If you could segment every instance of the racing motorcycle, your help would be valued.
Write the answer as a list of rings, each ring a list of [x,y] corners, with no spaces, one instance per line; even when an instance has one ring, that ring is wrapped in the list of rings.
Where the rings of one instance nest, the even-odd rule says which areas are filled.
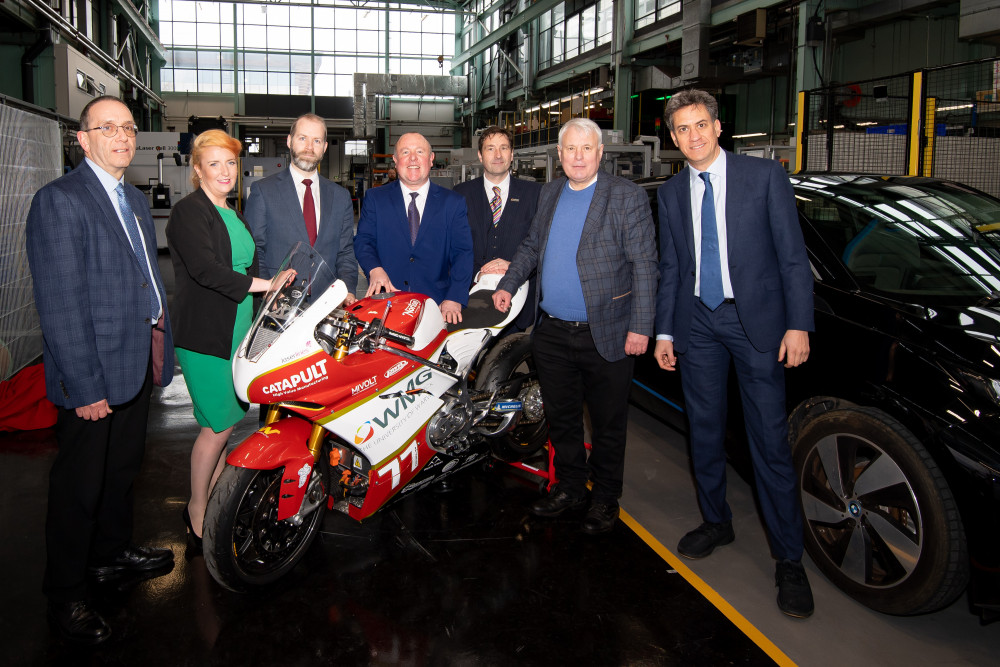
[[[359,522],[399,499],[490,457],[517,462],[535,454],[548,440],[542,400],[526,334],[497,335],[523,308],[527,286],[518,289],[506,314],[494,310],[491,296],[501,276],[485,275],[472,287],[461,327],[449,330],[434,299],[412,292],[383,293],[343,306],[348,289],[309,246],[298,244],[285,259],[233,361],[234,384],[243,401],[269,405],[265,425],[232,450],[209,500],[204,526],[204,553],[209,572],[227,590],[245,590],[275,581],[296,566],[314,539],[328,510],[339,511]]]

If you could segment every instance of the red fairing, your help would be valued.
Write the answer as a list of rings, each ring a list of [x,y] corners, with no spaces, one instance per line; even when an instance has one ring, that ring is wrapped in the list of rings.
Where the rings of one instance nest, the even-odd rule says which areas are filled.
[[[227,464],[248,469],[268,470],[284,467],[277,519],[282,520],[295,515],[301,506],[309,479],[313,471],[314,459],[306,446],[313,424],[297,417],[287,417],[262,428],[242,442],[226,459]]]
[[[372,354],[350,354],[338,362],[319,348],[313,353],[257,377],[247,389],[251,402],[270,404],[286,401],[295,401],[325,406],[324,413],[334,413],[377,391],[417,368],[419,364],[385,351],[378,351]],[[424,306],[424,296],[406,292],[394,294],[392,308],[387,319],[386,327],[411,336],[418,325]],[[386,301],[367,298],[359,301],[349,309],[352,315],[363,321],[369,321],[383,315]],[[441,343],[447,334],[443,328],[427,347],[413,352],[427,358]],[[324,415],[309,414],[314,420]],[[402,347],[394,343],[388,343],[392,347]]]
[[[392,307],[384,326],[407,335],[412,335],[420,319],[426,296],[410,292],[398,292],[391,295]],[[349,312],[359,319],[368,322],[381,317],[385,311],[386,299],[379,299],[365,298],[348,308]]]
[[[413,441],[398,451],[390,460],[371,470],[368,490],[361,507],[348,505],[348,515],[356,520],[363,520],[379,510],[394,496],[403,490],[434,456],[435,452],[426,442],[426,427],[417,434]],[[414,462],[414,452],[417,458]]]

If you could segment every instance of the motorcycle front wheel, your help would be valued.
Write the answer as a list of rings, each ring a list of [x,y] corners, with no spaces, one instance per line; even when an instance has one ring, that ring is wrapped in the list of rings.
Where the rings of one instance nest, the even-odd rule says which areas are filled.
[[[227,465],[218,480],[207,507],[204,528],[204,553],[209,571],[219,584],[230,590],[241,591],[270,583],[280,578],[295,566],[315,538],[324,514],[325,504],[320,505],[298,526],[277,518],[280,485],[284,468],[269,470],[254,470]]]

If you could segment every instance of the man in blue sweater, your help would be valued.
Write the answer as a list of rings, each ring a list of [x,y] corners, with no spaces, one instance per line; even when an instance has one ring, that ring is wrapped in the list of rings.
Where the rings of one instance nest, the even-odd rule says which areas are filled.
[[[635,357],[645,352],[653,330],[657,276],[652,217],[646,193],[637,185],[600,169],[603,147],[599,126],[587,119],[574,118],[560,129],[558,151],[565,175],[543,186],[529,235],[516,252],[494,295],[495,307],[504,312],[509,306],[512,293],[537,269],[537,323],[533,332],[533,353],[550,429],[559,484],[549,495],[532,505],[535,515],[551,517],[586,504],[586,483],[593,478],[593,496],[583,524],[584,533],[599,534],[612,530],[618,517],[623,475],[629,393]],[[589,409],[593,433],[592,450],[588,460],[583,437],[583,404]]]

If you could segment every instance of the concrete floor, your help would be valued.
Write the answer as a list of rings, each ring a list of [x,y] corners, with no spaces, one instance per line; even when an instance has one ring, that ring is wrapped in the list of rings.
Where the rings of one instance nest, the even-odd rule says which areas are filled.
[[[873,612],[839,591],[805,557],[805,564],[814,593],[816,610],[811,619],[797,620],[782,615],[775,604],[774,566],[769,554],[764,531],[755,511],[750,486],[730,468],[728,498],[734,513],[735,542],[696,562],[670,555],[720,595],[740,617],[769,640],[780,653],[769,653],[780,663],[784,658],[802,666],[884,665],[1000,665],[1000,623],[981,627],[977,616],[970,614],[965,596],[938,613],[914,617],[895,617]],[[693,482],[689,468],[685,435],[661,420],[633,406],[630,420],[623,508],[671,553],[681,536],[700,522]]]
[[[197,430],[182,375],[169,388],[155,391],[145,465],[138,484],[136,540],[173,547],[177,557],[171,574],[148,581],[118,581],[97,591],[98,606],[115,626],[116,639],[98,650],[79,650],[54,641],[46,626],[40,585],[44,561],[42,521],[54,444],[50,431],[0,435],[0,533],[5,536],[0,565],[5,574],[0,609],[0,638],[5,664],[184,665],[246,664],[447,665],[718,665],[722,664],[879,665],[998,665],[1000,624],[981,627],[962,599],[939,613],[907,619],[870,612],[835,588],[805,559],[816,600],[816,614],[806,621],[787,618],[776,609],[773,567],[748,485],[732,471],[728,482],[737,540],[702,561],[688,561],[672,554],[679,537],[700,522],[680,418],[666,406],[656,417],[633,406],[630,421],[622,520],[610,535],[596,540],[579,534],[576,517],[540,521],[527,511],[537,494],[534,482],[502,469],[463,476],[450,494],[418,493],[362,525],[328,513],[322,533],[301,566],[271,589],[240,595],[223,590],[211,578],[200,556],[186,551],[180,511],[187,498],[188,454]],[[238,425],[233,444],[255,430],[256,411]],[[159,261],[170,291],[172,274],[166,254]]]

